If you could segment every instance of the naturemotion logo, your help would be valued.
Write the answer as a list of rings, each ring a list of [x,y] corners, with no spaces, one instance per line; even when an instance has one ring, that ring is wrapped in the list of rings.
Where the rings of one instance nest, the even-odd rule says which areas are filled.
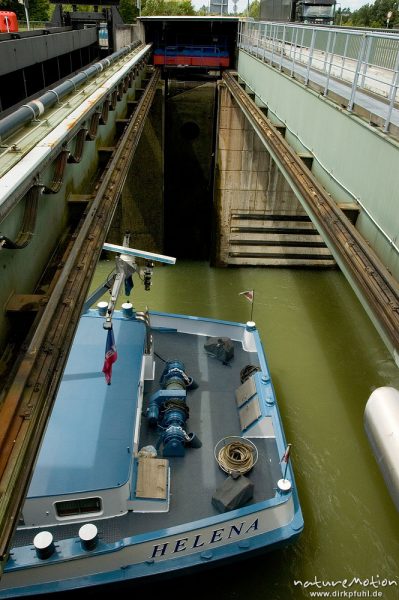
[[[385,590],[390,589],[397,589],[399,585],[398,577],[393,579],[374,575],[369,578],[352,577],[334,580],[320,579],[316,576],[310,580],[294,580],[294,586],[307,590],[310,597],[323,598],[383,598]]]

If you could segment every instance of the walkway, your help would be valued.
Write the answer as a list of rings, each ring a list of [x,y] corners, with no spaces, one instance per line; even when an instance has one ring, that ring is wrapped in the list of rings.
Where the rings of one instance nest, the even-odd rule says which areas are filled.
[[[382,127],[384,131],[399,137],[399,110],[398,106],[399,70],[399,36],[376,36],[376,34],[363,35],[362,40],[357,39],[359,34],[350,31],[343,33],[331,30],[327,36],[325,30],[319,30],[320,36],[324,36],[318,43],[318,48],[315,48],[315,34],[318,30],[314,28],[310,37],[311,30],[279,24],[266,35],[261,23],[243,25],[240,35],[239,48],[288,74],[321,91],[323,95],[339,103],[350,111],[358,113],[372,124]],[[382,41],[391,45],[381,57],[381,48],[374,48],[373,57],[381,63],[385,61],[386,66],[375,64],[368,62],[372,44],[381,46]],[[336,35],[345,35],[347,39],[344,45],[344,54],[335,53]],[[304,41],[304,31],[308,33],[307,38],[308,46]],[[353,57],[347,55],[348,45],[351,49]],[[291,42],[286,41],[289,27]],[[356,51],[352,50],[355,41],[357,45]],[[356,36],[353,41],[351,35]],[[325,51],[322,47],[325,42]]]

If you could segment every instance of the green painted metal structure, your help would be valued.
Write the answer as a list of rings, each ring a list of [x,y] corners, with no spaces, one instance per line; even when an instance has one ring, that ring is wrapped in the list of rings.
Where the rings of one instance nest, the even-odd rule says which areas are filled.
[[[18,251],[1,250],[3,283],[0,289],[0,305],[5,307],[9,299],[16,294],[25,294],[29,291],[37,289],[38,279],[48,263],[64,233],[70,216],[70,208],[67,198],[72,194],[84,194],[90,191],[99,163],[99,148],[112,145],[116,130],[116,120],[126,117],[128,102],[134,100],[145,74],[142,67],[136,74],[130,87],[123,96],[123,101],[116,102],[114,110],[110,110],[108,121],[99,126],[95,139],[84,141],[85,149],[78,164],[68,164],[64,172],[62,185],[57,193],[40,194],[34,234],[28,247]],[[123,57],[120,61],[70,96],[65,103],[47,111],[46,118],[29,125],[25,129],[14,134],[6,141],[8,145],[15,144],[16,151],[7,154],[4,149],[0,162],[0,177],[6,173],[20,158],[26,154],[51,130],[61,124],[66,117],[75,110],[97,89],[121,68],[127,60]],[[23,221],[27,196],[23,196],[1,223],[1,234],[12,239],[16,237]],[[51,160],[43,164],[39,181],[42,186],[50,185],[56,169],[55,162]],[[12,328],[11,320],[2,318],[0,322],[0,349]],[[62,147],[74,153],[76,149],[76,140],[74,136]],[[81,121],[81,126],[90,127],[91,113]],[[93,103],[92,112],[98,111],[97,103]],[[101,96],[98,100],[99,104],[105,100]]]

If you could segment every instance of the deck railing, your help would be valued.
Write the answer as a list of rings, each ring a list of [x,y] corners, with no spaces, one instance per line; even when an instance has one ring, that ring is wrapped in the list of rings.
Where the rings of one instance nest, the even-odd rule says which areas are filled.
[[[269,22],[252,22],[244,21],[240,23],[238,42],[239,48],[282,70],[289,71],[292,77],[301,76],[306,86],[312,78],[311,73],[323,74],[323,93],[326,97],[334,88],[334,82],[339,81],[347,86],[348,111],[352,111],[357,99],[357,94],[361,91],[381,99],[384,107],[384,131],[388,131],[395,104],[399,99],[399,34],[348,30],[336,28],[317,27]]]

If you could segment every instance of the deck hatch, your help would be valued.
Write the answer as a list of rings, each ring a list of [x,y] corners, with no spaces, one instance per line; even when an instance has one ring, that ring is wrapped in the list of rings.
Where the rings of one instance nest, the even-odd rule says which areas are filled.
[[[138,466],[138,470],[136,488],[136,497],[143,498],[147,498],[166,499],[167,495],[167,478],[169,461],[165,459],[147,458],[139,459]]]
[[[236,402],[239,409],[246,402],[255,394],[256,390],[256,385],[253,377],[250,377],[236,389]]]
[[[256,396],[246,404],[239,410],[239,414],[240,422],[242,430],[246,429],[255,421],[261,416],[261,412],[259,404],[258,396]]]

